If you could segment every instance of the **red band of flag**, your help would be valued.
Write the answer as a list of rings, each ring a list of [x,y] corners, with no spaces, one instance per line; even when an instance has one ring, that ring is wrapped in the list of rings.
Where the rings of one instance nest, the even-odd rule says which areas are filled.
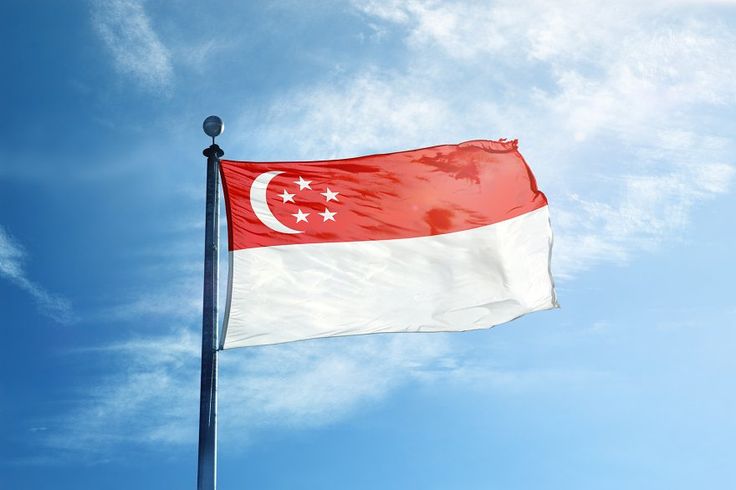
[[[538,209],[547,204],[546,196],[538,190],[535,179],[517,149],[517,142],[476,140],[454,145],[444,145],[409,151],[336,160],[264,163],[222,160],[221,169],[228,218],[229,250],[295,244],[385,240],[431,236],[472,229],[504,221]]]

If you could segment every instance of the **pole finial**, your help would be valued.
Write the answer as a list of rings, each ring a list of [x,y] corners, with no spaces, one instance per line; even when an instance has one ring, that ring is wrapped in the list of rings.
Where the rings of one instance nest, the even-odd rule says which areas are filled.
[[[217,158],[222,157],[224,153],[219,146],[215,144],[215,137],[220,135],[224,130],[224,124],[221,118],[212,114],[203,121],[203,129],[205,133],[212,138],[212,145],[204,150],[203,154],[208,157],[212,156]]]
[[[213,139],[213,145],[214,143],[214,138],[220,135],[224,130],[224,124],[221,118],[215,115],[211,115],[204,120],[203,125],[203,129],[205,133]]]

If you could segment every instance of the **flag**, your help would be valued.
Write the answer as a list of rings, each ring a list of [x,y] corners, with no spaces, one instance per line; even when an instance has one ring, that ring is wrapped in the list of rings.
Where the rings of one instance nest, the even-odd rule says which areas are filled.
[[[491,327],[533,311],[557,307],[550,269],[551,233],[547,201],[514,141],[475,140],[459,144],[336,160],[283,162],[222,161],[220,166],[227,212],[230,263],[228,296],[221,347],[228,348],[269,344],[324,337],[374,333],[458,331]]]

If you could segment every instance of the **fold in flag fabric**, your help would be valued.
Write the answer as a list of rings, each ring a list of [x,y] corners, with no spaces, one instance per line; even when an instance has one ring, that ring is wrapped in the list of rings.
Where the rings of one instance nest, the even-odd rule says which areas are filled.
[[[408,151],[336,160],[293,162],[222,161],[220,166],[226,202],[230,259],[229,288],[222,347],[229,348],[279,343],[306,339],[371,333],[459,331],[491,327],[530,312],[557,307],[550,267],[552,237],[546,198],[517,148],[517,142],[480,140]]]

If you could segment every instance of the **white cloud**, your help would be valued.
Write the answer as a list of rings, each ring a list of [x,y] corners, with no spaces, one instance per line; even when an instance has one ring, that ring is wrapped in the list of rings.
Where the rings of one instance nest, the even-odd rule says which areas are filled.
[[[90,349],[76,353],[88,356],[100,355],[118,362],[117,373],[104,379],[92,389],[82,394],[81,401],[75,409],[60,419],[47,421],[49,429],[41,436],[47,445],[54,449],[104,458],[110,447],[125,444],[159,445],[179,443],[192,440],[192,432],[196,430],[195,408],[198,395],[198,341],[193,333],[185,331],[171,336],[133,340],[99,349]]]
[[[493,54],[523,63],[531,59],[546,59],[559,55],[578,58],[583,54],[579,48],[590,49],[607,30],[596,28],[601,24],[610,30],[612,19],[606,16],[606,11],[593,2],[528,0],[521,2],[503,0],[494,2],[484,1],[446,2],[431,0],[373,0],[363,1],[357,0],[352,2],[358,10],[369,16],[396,24],[406,31],[408,44],[418,49],[440,49],[452,57],[466,59]],[[620,13],[613,19],[619,21],[619,26],[625,25],[622,15],[630,16],[639,9],[621,9]]]
[[[173,77],[173,70],[170,51],[163,43],[151,25],[151,21],[140,1],[134,0],[98,0],[93,3],[92,22],[97,32],[110,52],[116,68],[122,73],[130,76],[146,88],[154,90],[163,90],[169,86]]]
[[[192,318],[197,312],[201,311],[201,286],[199,286],[198,276],[190,275],[168,286],[163,290],[159,292],[144,291],[133,294],[126,301],[111,307],[102,310],[97,316],[101,319],[113,320],[117,321],[148,317],[163,317],[176,320]],[[175,269],[181,269],[181,265],[176,265]]]
[[[69,301],[61,297],[51,294],[42,287],[28,278],[24,265],[26,255],[21,245],[6,231],[4,227],[0,226],[0,276],[4,277],[21,289],[31,295],[38,305],[42,313],[60,323],[69,323],[74,321],[74,315]]]
[[[336,423],[362,410],[372,410],[384,399],[408,383],[448,384],[485,392],[521,393],[548,389],[584,387],[610,378],[610,373],[564,368],[508,368],[487,357],[488,351],[461,350],[448,335],[407,334],[346,337],[220,352],[219,402],[218,413],[220,444],[225,447],[248,445],[263,429],[305,430]],[[73,355],[98,356],[113,365],[114,372],[90,391],[83,393],[70,413],[55,420],[41,420],[44,431],[34,431],[34,439],[42,442],[58,457],[86,458],[96,463],[114,457],[125,445],[156,452],[197,441],[200,337],[197,331],[181,330],[166,336],[140,338],[102,348],[79,350]]]
[[[667,174],[622,176],[621,194],[611,202],[584,199],[572,194],[565,206],[558,209],[557,222],[561,231],[556,238],[556,246],[563,251],[557,255],[556,265],[560,276],[567,277],[600,262],[613,260],[626,262],[635,250],[651,250],[671,235],[688,225],[690,210],[695,203],[723,192],[730,185],[734,172],[733,167],[722,164],[704,164],[696,166],[680,166]]]
[[[266,147],[270,157],[278,158],[277,151],[284,148],[285,135],[289,135],[289,151],[296,151],[298,158],[322,158],[344,156],[354,156],[356,152],[399,147],[408,141],[425,139],[426,131],[431,131],[440,126],[451,114],[445,102],[439,99],[426,97],[419,81],[397,77],[381,77],[374,73],[366,73],[345,81],[339,86],[324,84],[310,89],[306,92],[297,92],[287,95],[271,107],[268,122],[257,135],[260,147]],[[387,128],[398,128],[392,135]]]
[[[224,443],[239,445],[248,441],[254,431],[271,426],[299,428],[316,427],[339,420],[361,407],[369,407],[406,382],[419,377],[427,378],[427,366],[444,359],[447,348],[443,336],[408,336],[366,337],[287,344],[254,349],[225,351],[220,354],[220,436]],[[133,340],[101,349],[89,349],[80,353],[86,356],[98,355],[112,360],[122,368],[81,399],[75,411],[57,421],[43,421],[48,430],[39,435],[52,449],[80,453],[99,458],[120,444],[136,444],[164,450],[170,445],[187,444],[196,439],[199,389],[199,335],[183,329],[173,335]]]
[[[420,375],[430,366],[447,355],[447,346],[444,338],[439,336],[370,336],[273,346],[255,350],[251,356],[241,357],[246,351],[225,351],[223,358],[223,404],[223,424],[230,424],[231,440],[237,440],[241,434],[254,426],[283,425],[299,428],[319,426],[339,420],[360,407],[369,407],[403,384]]]

